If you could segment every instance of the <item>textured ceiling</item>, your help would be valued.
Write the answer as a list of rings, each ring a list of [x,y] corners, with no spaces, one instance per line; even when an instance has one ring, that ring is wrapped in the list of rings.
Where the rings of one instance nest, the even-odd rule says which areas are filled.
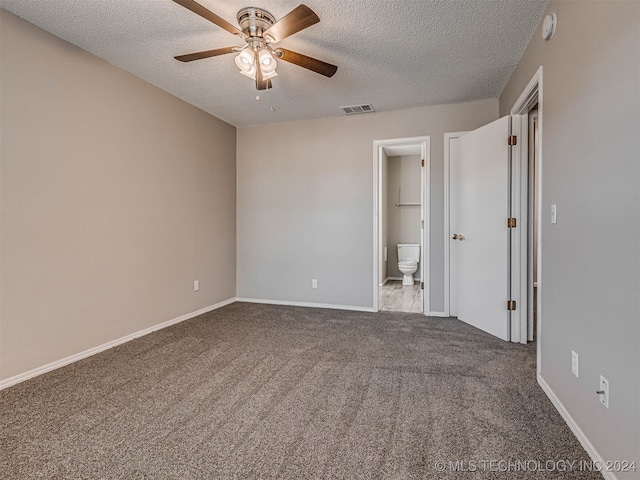
[[[284,40],[277,45],[339,65],[334,78],[327,78],[280,60],[272,91],[257,93],[253,81],[239,74],[232,54],[185,64],[172,59],[176,55],[242,44],[239,39],[170,0],[0,0],[1,7],[115,65],[236,126],[342,115],[341,106],[371,103],[377,111],[393,110],[411,107],[453,103],[498,97],[519,60],[541,17],[548,0],[303,0],[320,16],[321,22]],[[201,4],[236,26],[236,12],[249,4],[265,8],[279,19],[299,4],[299,0],[198,0]]]

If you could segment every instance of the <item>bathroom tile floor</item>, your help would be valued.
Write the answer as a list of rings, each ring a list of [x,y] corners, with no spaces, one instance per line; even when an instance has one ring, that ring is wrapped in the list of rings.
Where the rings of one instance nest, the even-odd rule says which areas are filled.
[[[403,286],[401,281],[389,281],[379,289],[379,300],[380,310],[387,311],[392,311],[418,313],[422,313],[422,296],[419,282],[412,286]]]

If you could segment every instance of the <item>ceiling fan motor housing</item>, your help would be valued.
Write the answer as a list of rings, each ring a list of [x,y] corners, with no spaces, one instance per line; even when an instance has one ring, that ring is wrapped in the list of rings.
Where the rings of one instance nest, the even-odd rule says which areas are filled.
[[[275,17],[266,10],[256,7],[247,7],[240,10],[237,15],[238,24],[243,33],[248,37],[263,37],[263,32],[269,29],[275,22]]]

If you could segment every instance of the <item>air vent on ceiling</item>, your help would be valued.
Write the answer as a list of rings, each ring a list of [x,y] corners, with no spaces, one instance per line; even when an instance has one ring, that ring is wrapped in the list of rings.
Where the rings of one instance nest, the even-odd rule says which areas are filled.
[[[363,105],[359,105],[340,107],[347,115],[359,114],[364,113],[370,113],[375,111],[371,104],[365,104]]]

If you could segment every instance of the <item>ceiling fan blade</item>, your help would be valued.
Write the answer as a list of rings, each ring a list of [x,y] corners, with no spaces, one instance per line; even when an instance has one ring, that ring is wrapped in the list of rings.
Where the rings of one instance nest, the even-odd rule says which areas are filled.
[[[256,68],[256,89],[259,90],[267,90],[272,88],[272,86],[271,79],[264,80],[263,77],[262,72],[260,68]]]
[[[265,31],[263,36],[273,38],[272,42],[280,42],[285,38],[319,22],[319,18],[310,8],[303,4],[301,4],[278,21]]]
[[[235,47],[226,47],[222,48],[211,50],[194,53],[177,56],[173,58],[182,62],[190,62],[196,60],[203,59],[226,54],[233,53]]]
[[[193,0],[173,0],[173,1],[222,28],[235,35],[238,35],[244,38],[244,35],[241,30],[212,12]]]
[[[332,77],[336,72],[338,67],[320,60],[298,53],[289,50],[278,48],[277,52],[281,51],[283,53],[280,59],[297,65],[328,77]]]

